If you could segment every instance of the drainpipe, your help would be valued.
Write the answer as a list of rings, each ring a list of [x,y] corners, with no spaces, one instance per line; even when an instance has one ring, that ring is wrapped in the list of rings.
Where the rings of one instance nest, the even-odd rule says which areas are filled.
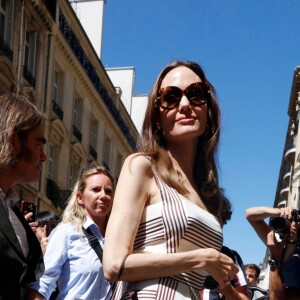
[[[22,3],[20,14],[20,26],[19,30],[20,30],[18,50],[18,58],[17,77],[17,86],[16,93],[18,96],[20,89],[20,85],[21,79],[22,73],[21,75],[22,64],[23,42],[24,24],[24,17],[25,1],[23,0]]]

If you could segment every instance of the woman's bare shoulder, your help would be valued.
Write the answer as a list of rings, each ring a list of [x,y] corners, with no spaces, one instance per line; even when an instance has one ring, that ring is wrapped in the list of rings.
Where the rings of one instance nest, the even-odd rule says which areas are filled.
[[[128,170],[127,171],[134,175],[143,174],[147,174],[151,176],[152,178],[153,174],[151,163],[151,159],[144,154],[142,153],[135,153],[130,155],[125,159],[123,167],[124,167]]]

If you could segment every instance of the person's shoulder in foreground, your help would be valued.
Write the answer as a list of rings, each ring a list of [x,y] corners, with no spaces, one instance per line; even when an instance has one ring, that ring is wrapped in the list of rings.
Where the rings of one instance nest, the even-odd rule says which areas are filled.
[[[13,190],[16,184],[33,182],[38,180],[42,164],[46,158],[43,147],[46,141],[44,134],[44,130],[45,116],[38,110],[36,106],[23,96],[8,93],[0,95],[0,181],[0,283],[0,299],[23,299],[25,294],[27,284],[39,278],[42,274],[44,270],[43,257],[39,243],[33,231],[19,210],[17,204],[19,197],[15,194]]]

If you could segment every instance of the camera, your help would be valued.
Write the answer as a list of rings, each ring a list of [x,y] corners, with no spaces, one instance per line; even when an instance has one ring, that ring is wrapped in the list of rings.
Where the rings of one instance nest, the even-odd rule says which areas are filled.
[[[205,280],[204,284],[204,288],[212,290],[218,288],[219,284],[211,275],[208,275]],[[224,246],[223,245],[220,252],[228,256],[229,257],[234,261],[235,261],[235,258],[233,253],[228,247]]]
[[[270,226],[274,232],[278,233],[281,238],[286,234],[288,234],[290,231],[291,221],[283,217],[275,217],[270,220]],[[300,222],[300,210],[293,209],[291,213],[292,215],[292,221],[299,222]]]
[[[21,200],[19,203],[19,207],[23,215],[25,215],[31,212],[32,212],[32,215],[28,220],[29,223],[35,221],[36,209],[36,205],[32,202],[27,201],[25,200]]]

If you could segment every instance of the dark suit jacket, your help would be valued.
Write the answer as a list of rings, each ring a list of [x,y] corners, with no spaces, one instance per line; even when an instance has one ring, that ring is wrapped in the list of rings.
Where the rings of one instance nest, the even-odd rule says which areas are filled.
[[[27,258],[25,258],[11,223],[7,215],[7,213],[1,201],[0,202],[0,300],[16,300],[23,299],[24,287],[30,282],[36,281],[43,274],[44,270],[43,256],[40,245],[33,231],[19,210],[16,205],[13,209],[26,231],[29,247],[29,253]]]

